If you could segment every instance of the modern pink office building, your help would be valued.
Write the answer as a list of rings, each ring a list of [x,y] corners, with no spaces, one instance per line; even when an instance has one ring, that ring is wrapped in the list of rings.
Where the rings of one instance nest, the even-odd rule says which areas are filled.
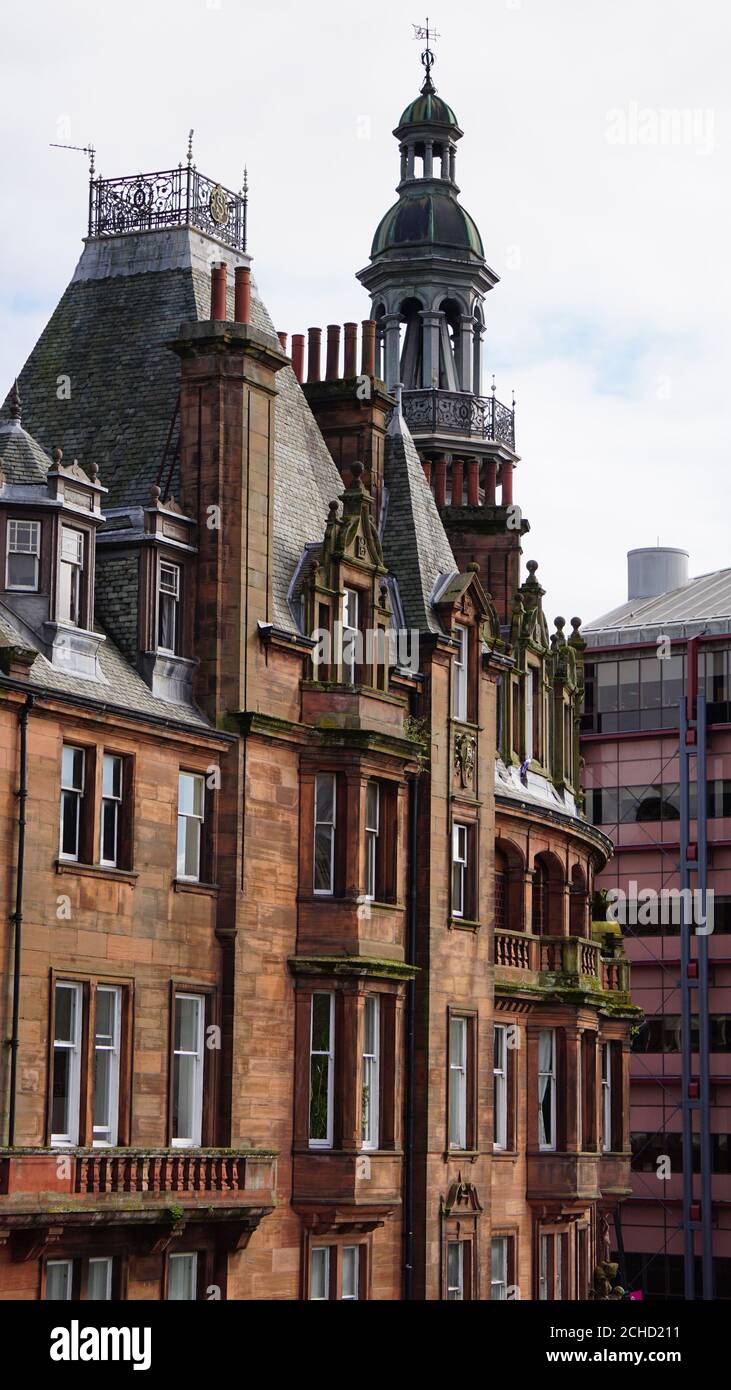
[[[709,1076],[708,1107],[712,1261],[715,1298],[731,1298],[731,726],[731,568],[689,579],[686,552],[661,549],[629,552],[629,601],[582,629],[587,641],[585,710],[581,724],[588,817],[615,841],[615,855],[597,881],[597,888],[621,889],[625,895],[625,946],[632,963],[633,999],[647,1015],[634,1040],[631,1070],[632,1194],[622,1209],[622,1228],[616,1234],[618,1250],[624,1249],[626,1281],[649,1297],[688,1297],[683,1264],[681,929],[669,898],[663,910],[636,910],[652,889],[658,894],[681,887],[681,776],[679,704],[697,672],[697,692],[706,698],[706,781],[707,883],[713,894],[708,950]],[[702,1110],[693,1112],[693,1233],[695,1297],[701,1297],[700,1183]],[[698,851],[699,827],[694,765],[689,781],[689,859]],[[698,1071],[698,995],[695,991],[691,1029],[692,1075]],[[697,975],[698,937],[691,935],[689,975]]]

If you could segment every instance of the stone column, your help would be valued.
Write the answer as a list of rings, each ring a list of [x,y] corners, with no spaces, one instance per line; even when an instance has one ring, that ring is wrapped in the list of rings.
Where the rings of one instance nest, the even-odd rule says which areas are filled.
[[[455,179],[456,150],[455,146],[450,145],[449,152],[449,177],[453,182]]]
[[[513,501],[513,464],[509,461],[503,461],[501,468],[501,502],[503,506],[511,505]]]
[[[581,1083],[580,1079],[581,1057],[580,1049],[581,1033],[577,1028],[567,1026],[564,1031],[565,1045],[566,1087],[565,1091],[566,1101],[566,1122],[565,1141],[566,1149],[570,1152],[578,1152],[581,1132],[581,1122],[579,1112],[581,1101]]]
[[[390,314],[383,317],[385,345],[385,378],[387,386],[390,390],[400,382],[400,330],[401,318],[399,314]]]
[[[422,323],[422,340],[423,356],[422,386],[426,389],[436,388],[439,384],[439,341],[440,323],[444,316],[440,311],[432,311],[426,310],[419,313]]]
[[[430,141],[425,142],[424,167],[424,178],[431,178],[433,174],[433,143]]]
[[[400,177],[402,181],[406,179],[408,167],[408,148],[403,144],[400,149],[401,160]]]
[[[480,395],[482,390],[481,384],[482,380],[482,341],[485,330],[484,326],[477,320],[475,320],[473,339],[473,358],[472,389],[475,395]]]
[[[414,167],[415,153],[413,144],[409,144],[407,148],[407,178],[413,179],[415,175]]]
[[[475,323],[472,315],[460,315],[459,357],[459,374],[461,389],[467,392],[472,392],[473,360],[473,350]]]
[[[441,163],[441,178],[446,181],[450,178],[449,169],[449,154],[450,156],[449,146],[446,144],[442,146]]]

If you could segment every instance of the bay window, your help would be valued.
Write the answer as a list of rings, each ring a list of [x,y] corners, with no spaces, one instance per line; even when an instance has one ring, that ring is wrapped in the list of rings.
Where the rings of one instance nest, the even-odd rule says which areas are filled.
[[[494,1057],[493,1062],[494,1084],[494,1134],[493,1147],[497,1150],[505,1150],[508,1145],[508,1068],[507,1025],[494,1025]]]
[[[168,1254],[167,1263],[167,1300],[174,1301],[194,1301],[197,1297],[198,1252]]]
[[[366,819],[365,823],[366,839],[366,897],[370,899],[376,899],[378,882],[377,875],[380,820],[380,792],[379,783],[370,780],[366,789]]]
[[[345,587],[343,610],[343,681],[348,684],[355,684],[358,676],[361,639],[360,630],[360,595],[357,589]]]
[[[331,1148],[333,1143],[334,1036],[335,1018],[335,995],[331,992],[317,992],[312,995],[310,1026],[310,1056],[309,1143],[311,1148]]]
[[[463,824],[455,823],[452,828],[452,916],[459,918],[466,917],[468,910],[468,850],[469,838],[468,827]]]
[[[203,995],[191,993],[176,993],[174,1001],[172,1093],[172,1132],[171,1141],[173,1147],[197,1147],[201,1145],[203,1105],[205,1003]]]
[[[110,1301],[112,1297],[113,1261],[111,1257],[95,1257],[89,1259],[87,1275],[87,1301]]]
[[[339,1242],[334,1244],[311,1246],[309,1254],[309,1287],[306,1291],[309,1301],[327,1301],[331,1300],[356,1301],[368,1298],[367,1288],[368,1252],[366,1242],[356,1244]]]
[[[508,1236],[499,1236],[493,1238],[491,1242],[491,1300],[496,1301],[506,1301],[508,1286]]]
[[[362,1143],[364,1149],[377,1149],[379,1144],[379,1076],[380,1054],[380,1000],[377,994],[367,994],[364,1001],[364,1040],[362,1078]]]
[[[118,1133],[121,1014],[122,990],[117,986],[99,985],[96,990],[95,1005],[93,1092],[93,1118],[92,1122],[93,1142],[94,1146],[113,1146],[117,1144]]]
[[[58,620],[74,626],[84,626],[82,601],[84,570],[84,552],[85,540],[84,533],[67,526],[61,526],[61,537],[59,571]]]
[[[31,521],[10,519],[8,523],[6,549],[6,586],[7,590],[34,592],[38,590],[39,583],[41,523],[37,521]]]
[[[332,772],[317,775],[315,782],[313,889],[315,894],[333,895],[335,886],[336,799],[336,776]]]
[[[458,643],[458,649],[452,660],[452,718],[465,723],[468,717],[469,653],[469,636],[468,629],[459,623],[455,628],[453,635]]]
[[[54,1023],[51,1143],[56,1146],[75,1146],[79,1140],[82,1018],[82,986],[78,983],[62,981],[56,983],[54,994]]]
[[[465,1301],[465,1241],[448,1241],[447,1246],[447,1301]]]
[[[554,1029],[544,1029],[539,1032],[538,1047],[538,1097],[539,1119],[539,1147],[543,1150],[556,1150],[556,1034]]]
[[[45,1293],[46,1300],[57,1301],[71,1301],[73,1296],[73,1261],[69,1258],[59,1260],[48,1260],[46,1264]]]
[[[468,1087],[468,1020],[463,1017],[451,1017],[449,1027],[449,1148],[463,1150],[467,1149]]]
[[[179,565],[161,559],[159,563],[158,592],[158,627],[157,642],[158,650],[164,654],[175,655],[179,650],[179,625],[181,570]]]

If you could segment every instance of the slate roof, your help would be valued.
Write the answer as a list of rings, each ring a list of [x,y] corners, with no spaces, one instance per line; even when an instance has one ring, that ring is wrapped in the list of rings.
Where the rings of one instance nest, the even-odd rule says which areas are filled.
[[[163,454],[179,390],[179,360],[165,345],[178,336],[180,323],[210,318],[210,274],[200,247],[205,240],[207,255],[224,255],[223,247],[188,229],[178,229],[175,244],[163,231],[88,242],[76,273],[19,376],[25,417],[34,435],[47,450],[62,446],[66,457],[78,457],[82,466],[97,462],[102,483],[109,489],[107,506],[147,505]],[[291,368],[285,367],[277,376],[274,531],[273,622],[290,631],[294,626],[286,597],[291,578],[306,543],[323,537],[329,502],[342,492],[342,482]],[[275,336],[273,325],[252,283],[252,323]],[[57,382],[61,373],[70,379],[70,399],[58,399]],[[181,239],[188,238],[191,249],[186,267],[179,264]],[[136,254],[141,264],[163,266],[131,274]],[[233,317],[233,273],[229,274],[229,316]],[[170,489],[179,491],[175,474]]]
[[[388,427],[385,444],[384,480],[387,491],[387,510],[382,540],[385,564],[398,578],[399,591],[407,626],[421,631],[440,633],[442,629],[432,603],[432,596],[441,578],[456,571],[457,565],[413,441],[398,403],[394,410]]]
[[[51,464],[51,460],[32,436],[17,420],[0,421],[0,467],[6,483],[14,485],[45,485],[47,480],[47,471]]]
[[[655,597],[631,600],[583,627],[582,633],[591,645],[618,643],[625,641],[652,639],[657,632],[670,628],[677,635],[689,635],[701,631],[728,631],[731,621],[731,567],[699,576],[670,591]]]
[[[137,714],[214,732],[208,720],[197,708],[164,701],[154,696],[142,678],[125,659],[108,636],[98,652],[103,681],[93,680],[68,672],[53,664],[39,651],[26,677],[30,685],[40,686],[49,691],[72,695]],[[19,623],[12,612],[0,601],[0,653],[6,646],[35,650],[38,645],[27,625]]]

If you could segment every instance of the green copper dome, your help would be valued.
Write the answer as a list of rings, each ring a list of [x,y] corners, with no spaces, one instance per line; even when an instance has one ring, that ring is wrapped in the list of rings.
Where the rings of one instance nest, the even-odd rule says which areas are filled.
[[[458,122],[456,116],[451,107],[434,92],[426,92],[421,94],[407,106],[399,120],[398,127],[415,124],[426,123],[433,123],[446,124],[458,128]]]
[[[446,246],[470,251],[482,258],[484,253],[481,237],[473,219],[447,190],[432,189],[423,193],[406,195],[392,206],[382,219],[376,231],[371,250],[372,257],[390,249],[422,244]]]

